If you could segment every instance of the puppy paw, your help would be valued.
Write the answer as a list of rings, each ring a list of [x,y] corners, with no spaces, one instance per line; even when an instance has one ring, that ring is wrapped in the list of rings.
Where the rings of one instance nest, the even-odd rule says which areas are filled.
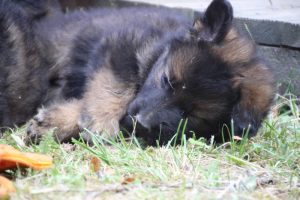
[[[52,124],[51,119],[47,113],[47,110],[45,109],[40,109],[37,115],[32,119],[28,122],[26,133],[27,133],[26,142],[27,143],[33,143],[38,144],[44,135],[48,134],[53,133],[56,127],[53,127]]]
[[[30,141],[37,143],[40,141],[41,137],[47,134],[52,133],[57,141],[62,143],[65,142],[70,142],[74,138],[78,138],[79,136],[78,120],[80,115],[81,105],[82,105],[81,101],[75,100],[71,100],[73,101],[68,101],[54,104],[46,108],[40,109],[37,115],[30,121],[27,130],[27,134]]]

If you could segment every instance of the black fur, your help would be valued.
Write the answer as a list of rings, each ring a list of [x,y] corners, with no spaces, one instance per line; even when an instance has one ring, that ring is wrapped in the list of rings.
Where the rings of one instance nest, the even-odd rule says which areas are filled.
[[[212,42],[210,41],[218,42],[216,43],[221,42],[229,30],[232,24],[233,16],[233,11],[232,7],[230,3],[222,0],[214,0],[207,9],[205,13],[206,14],[202,16],[202,21],[205,28],[204,29],[198,36],[199,43],[200,42],[207,41]]]
[[[45,74],[45,70],[43,61],[39,44],[32,32],[32,26],[31,19],[32,15],[27,12],[16,3],[16,4],[8,0],[4,0],[0,2],[0,84],[0,123],[1,127],[10,127],[14,125],[19,125],[25,123],[36,111],[37,107],[41,105],[42,99],[45,94],[47,87],[43,77],[39,76],[39,74]]]

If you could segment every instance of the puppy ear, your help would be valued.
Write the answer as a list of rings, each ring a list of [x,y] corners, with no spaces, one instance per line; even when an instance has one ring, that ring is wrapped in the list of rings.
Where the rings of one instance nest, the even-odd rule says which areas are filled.
[[[218,43],[222,41],[228,32],[232,24],[233,16],[233,10],[231,5],[228,1],[224,0],[214,0],[209,6],[206,10],[203,16],[199,19],[195,21],[194,25],[194,29],[198,32],[197,36],[197,40],[200,42],[213,42]]]

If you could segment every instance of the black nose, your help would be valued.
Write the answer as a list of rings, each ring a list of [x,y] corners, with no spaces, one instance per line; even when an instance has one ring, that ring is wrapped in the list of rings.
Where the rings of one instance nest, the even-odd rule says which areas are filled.
[[[250,137],[255,135],[257,131],[257,127],[256,129],[253,125],[249,124],[239,123],[237,124],[235,124],[234,129],[234,134],[238,136],[245,136]]]

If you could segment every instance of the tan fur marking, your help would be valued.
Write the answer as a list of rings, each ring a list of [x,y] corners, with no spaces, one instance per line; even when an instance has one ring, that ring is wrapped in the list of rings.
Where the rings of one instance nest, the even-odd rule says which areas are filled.
[[[84,108],[87,113],[91,119],[91,127],[87,124],[83,123],[92,131],[95,131],[107,133],[110,135],[114,135],[118,133],[119,129],[119,121],[126,112],[128,105],[134,97],[134,87],[117,81],[112,71],[108,68],[102,67],[88,85],[88,89],[84,97]]]
[[[232,28],[228,31],[227,35],[226,35],[224,40],[226,41],[230,41],[234,39],[239,37],[239,36],[237,32],[234,28]]]
[[[82,101],[76,100],[72,100],[72,101],[54,104],[46,109],[44,108],[40,109],[38,113],[33,120],[29,121],[29,129],[32,133],[29,135],[36,136],[41,136],[48,133],[51,128],[56,128],[54,133],[57,139],[62,142],[68,140],[72,137],[78,136],[79,132],[79,128],[77,124],[80,114],[82,103]],[[38,124],[41,122],[43,124]]]
[[[238,36],[237,32],[233,29],[232,28],[226,36],[224,42],[220,45],[213,47],[213,51],[214,51],[216,55],[218,55],[226,62],[230,63],[249,62],[251,58],[255,51],[255,47],[253,43],[250,41],[246,39],[244,39]]]
[[[199,52],[197,47],[191,48],[193,47],[184,47],[173,53],[172,58],[170,58],[171,62],[170,64],[172,71],[168,72],[173,75],[174,75],[174,78],[179,81],[184,79],[184,75],[187,70],[188,72],[188,69],[186,69],[189,65],[195,62],[195,57],[196,59],[197,55]]]
[[[51,118],[52,118],[52,123],[59,128],[60,132],[65,133],[71,133],[78,132],[78,129],[77,122],[79,118],[82,102],[77,100],[72,100],[72,101],[64,103],[57,105],[51,113],[49,113]]]
[[[273,77],[269,74],[271,74],[265,66],[261,64],[260,64],[253,66],[249,66],[249,70],[242,72],[244,77],[241,82],[242,86],[242,96],[241,105],[244,107],[253,107],[254,110],[261,112],[268,111],[265,109],[268,109],[272,97],[274,93],[273,81]]]

